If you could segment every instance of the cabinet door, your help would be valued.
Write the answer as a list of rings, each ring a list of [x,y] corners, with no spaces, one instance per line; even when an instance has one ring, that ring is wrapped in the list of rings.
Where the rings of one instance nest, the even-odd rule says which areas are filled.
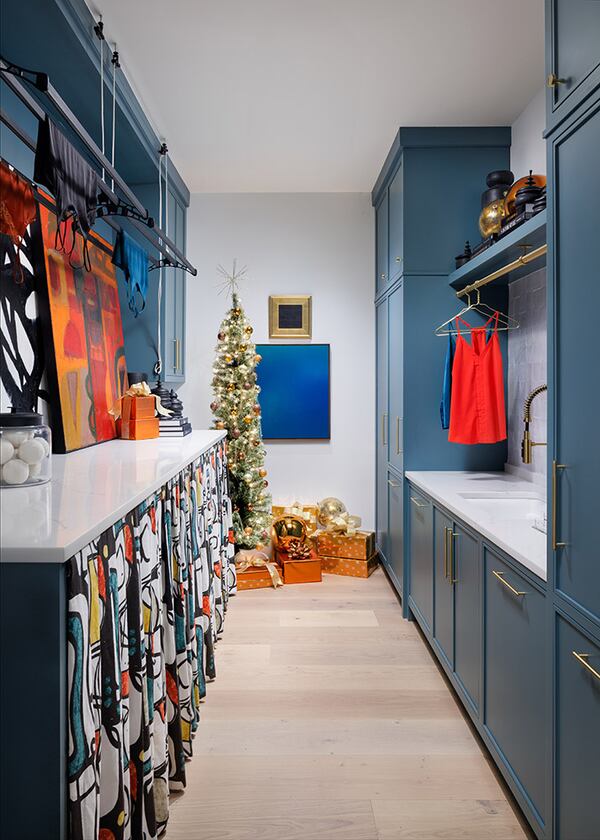
[[[487,548],[485,548],[485,727],[495,742],[500,753],[521,784],[537,812],[538,820],[545,821],[546,803],[545,771],[548,759],[546,752],[547,733],[546,728],[549,684],[546,678],[546,668],[545,597],[526,579]]]
[[[388,554],[387,558],[389,567],[396,584],[399,593],[402,597],[402,592],[404,572],[404,538],[403,515],[404,511],[403,502],[403,483],[396,475],[390,472],[388,476],[388,503],[389,525]]]
[[[389,279],[388,270],[388,194],[386,190],[375,212],[376,238],[376,292],[382,290],[387,284]]]
[[[164,270],[163,281],[163,346],[162,350],[163,366],[163,376],[167,382],[179,383],[184,381],[185,333],[185,282],[184,272],[178,269],[168,268]],[[168,235],[182,250],[185,246],[184,213],[183,208],[178,202],[173,194],[169,192],[168,201]]]
[[[390,280],[394,280],[401,275],[403,263],[403,167],[402,161],[389,186],[389,261],[388,272]]]
[[[376,310],[376,394],[377,416],[376,441],[376,520],[377,542],[380,553],[387,559],[388,517],[387,499],[388,487],[387,481],[388,463],[388,439],[389,423],[388,400],[388,304],[387,299],[380,303]]]
[[[594,431],[600,414],[600,390],[595,372],[589,365],[598,356],[598,335],[597,312],[600,305],[600,286],[598,282],[598,267],[600,263],[600,215],[597,198],[600,193],[600,102],[554,143],[553,153],[556,182],[552,191],[555,197],[554,215],[555,237],[554,247],[555,303],[555,352],[556,460],[566,468],[557,470],[557,491],[558,513],[555,534],[558,542],[566,543],[555,552],[555,587],[565,597],[596,620],[600,620],[600,552],[598,540],[598,482],[600,474],[600,448]]]
[[[410,511],[410,598],[424,621],[426,629],[431,632],[433,621],[433,510],[431,501],[411,486],[409,491]]]
[[[555,797],[557,829],[556,836],[562,840],[597,840],[600,836],[600,810],[598,799],[600,776],[600,647],[561,616],[557,616],[557,642],[556,763],[555,767],[556,789]]]
[[[481,575],[479,543],[470,533],[455,523],[449,539],[449,570],[454,586],[454,668],[456,675],[478,711],[480,703],[481,661],[481,640],[482,636],[481,615]]]
[[[566,103],[580,92],[580,86],[600,69],[600,3],[587,0],[547,0],[547,15],[550,21],[550,33],[547,71],[561,81],[555,83],[549,77],[549,94],[551,111],[556,111],[562,104]],[[589,87],[593,89],[593,82]]]
[[[403,287],[399,286],[390,296],[389,301],[389,433],[389,463],[399,471],[403,470]]]
[[[450,551],[449,542],[453,527],[452,521],[438,509],[434,507],[434,577],[435,581],[434,592],[434,636],[450,668],[454,669],[454,595],[451,572],[449,567]]]

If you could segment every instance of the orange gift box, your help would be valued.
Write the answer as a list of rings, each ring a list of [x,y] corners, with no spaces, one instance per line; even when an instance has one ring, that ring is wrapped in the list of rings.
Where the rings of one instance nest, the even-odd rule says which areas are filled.
[[[154,396],[139,396],[135,397],[124,395],[122,400],[121,415],[123,421],[137,421],[155,418],[156,412],[156,400]]]
[[[121,439],[137,440],[159,438],[159,422],[158,418],[153,417],[151,418],[132,420],[127,420],[123,419],[121,422]]]
[[[324,531],[319,531],[315,536],[316,548],[320,556],[333,557],[366,561],[374,555],[376,550],[374,532],[358,531],[351,536]]]
[[[237,577],[237,587],[238,591],[251,590],[249,589],[273,588],[273,583],[267,567],[252,567],[242,572],[238,572]],[[281,573],[281,569],[277,570]]]
[[[336,557],[320,556],[323,573],[364,578],[368,578],[378,566],[378,556],[375,554],[367,560],[360,560]]]
[[[322,577],[321,560],[313,549],[310,559],[290,559],[286,553],[277,551],[278,562],[283,566],[283,578],[284,584],[294,584],[316,582],[322,582]]]

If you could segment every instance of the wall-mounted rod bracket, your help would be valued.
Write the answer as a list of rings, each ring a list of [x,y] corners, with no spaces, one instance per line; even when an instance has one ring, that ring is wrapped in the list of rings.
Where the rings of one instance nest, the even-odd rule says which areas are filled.
[[[504,266],[492,272],[486,276],[476,281],[455,293],[457,297],[469,296],[469,294],[518,268],[522,267],[542,256],[547,252],[547,245],[544,244],[526,253]]]

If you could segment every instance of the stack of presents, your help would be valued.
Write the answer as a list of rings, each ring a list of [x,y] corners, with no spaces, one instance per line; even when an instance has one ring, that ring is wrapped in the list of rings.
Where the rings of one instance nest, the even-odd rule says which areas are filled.
[[[253,558],[238,564],[238,590],[272,587],[287,584],[322,582],[322,574],[330,574],[368,578],[378,565],[374,532],[359,530],[352,526],[352,517],[346,517],[349,524],[348,530],[335,530],[335,526],[330,523],[321,529],[318,522],[323,521],[322,509],[315,505],[301,505],[297,504],[289,506],[273,505],[273,527],[272,556],[257,552]]]

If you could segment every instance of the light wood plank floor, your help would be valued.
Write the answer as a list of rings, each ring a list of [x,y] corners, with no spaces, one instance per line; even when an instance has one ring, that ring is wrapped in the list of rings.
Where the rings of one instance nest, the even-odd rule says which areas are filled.
[[[414,624],[402,620],[400,607],[381,568],[368,580],[327,575],[321,583],[239,593],[230,603],[223,637],[217,647],[217,680],[210,685],[194,747],[194,757],[187,767],[187,791],[173,797],[166,840],[513,840],[532,836],[507,799],[508,795]]]

